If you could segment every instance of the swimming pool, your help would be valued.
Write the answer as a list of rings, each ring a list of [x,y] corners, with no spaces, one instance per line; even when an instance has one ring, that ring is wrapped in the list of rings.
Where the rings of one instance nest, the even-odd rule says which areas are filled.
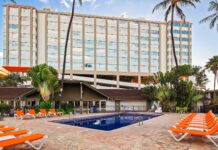
[[[146,120],[156,117],[161,116],[159,115],[151,115],[127,113],[121,113],[119,114],[107,115],[101,116],[97,116],[78,118],[72,119],[56,120],[51,122],[53,122],[70,125],[75,126],[83,127],[88,128],[101,130],[108,131],[120,128],[126,126]]]

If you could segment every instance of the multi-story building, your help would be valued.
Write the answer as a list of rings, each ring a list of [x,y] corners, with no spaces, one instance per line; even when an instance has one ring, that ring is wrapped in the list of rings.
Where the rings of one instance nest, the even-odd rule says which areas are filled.
[[[117,17],[98,16],[81,14],[75,14],[72,27],[70,32],[70,36],[68,46],[66,65],[66,77],[77,80],[82,80],[92,82],[96,85],[109,85],[117,87],[141,87],[144,79],[149,75],[159,71],[165,72],[175,66],[171,45],[170,28],[170,23],[153,21],[149,21],[144,19],[132,19]],[[4,5],[4,35],[3,60],[3,65],[8,66],[33,66],[37,64],[46,63],[56,68],[61,74],[63,60],[65,41],[70,17],[70,13],[53,11],[49,9],[39,10],[33,7],[16,5]],[[192,41],[191,32],[192,24],[188,22],[184,22],[174,21],[174,31],[176,51],[179,64],[191,64],[192,56],[191,57]]]

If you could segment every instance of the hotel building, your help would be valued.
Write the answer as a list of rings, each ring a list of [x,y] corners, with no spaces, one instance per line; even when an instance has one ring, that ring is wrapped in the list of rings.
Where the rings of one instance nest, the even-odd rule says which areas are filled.
[[[160,71],[164,72],[171,69],[175,65],[171,46],[170,27],[170,23],[164,22],[150,21],[143,19],[133,19],[118,17],[113,17],[99,16],[80,14],[75,14],[72,27],[71,28],[67,54],[66,67],[66,78],[82,81],[90,82],[96,87],[103,85],[109,85],[118,88],[126,87],[137,88],[141,88],[147,76]],[[4,5],[4,26],[3,51],[2,49],[3,57],[0,61],[5,66],[34,66],[38,64],[46,63],[57,69],[60,74],[62,71],[62,67],[65,43],[68,25],[70,18],[70,13],[53,11],[49,9],[38,10],[32,6],[10,5]],[[191,64],[192,58],[192,24],[187,22],[174,21],[174,30],[176,53],[179,64]]]

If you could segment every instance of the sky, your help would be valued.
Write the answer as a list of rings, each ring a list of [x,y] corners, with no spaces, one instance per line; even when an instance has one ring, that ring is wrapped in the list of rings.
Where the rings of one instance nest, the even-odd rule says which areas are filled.
[[[123,15],[129,18],[144,18],[148,20],[164,21],[164,11],[158,11],[153,14],[152,11],[153,7],[158,3],[163,0],[83,0],[83,5],[81,6],[79,5],[78,0],[77,1],[75,12],[78,13],[98,15],[107,16],[121,16]],[[210,29],[207,23],[203,24],[199,24],[199,21],[210,14],[211,14],[208,10],[210,0],[201,0],[201,3],[196,4],[196,8],[190,7],[183,8],[184,12],[186,15],[186,21],[193,22],[192,31],[192,63],[193,65],[204,66],[209,58],[213,57],[214,55],[218,55],[218,32],[214,29]],[[70,11],[72,2],[72,0],[16,0],[18,4],[34,6],[38,9],[42,9],[46,7],[52,8],[57,11]],[[9,0],[0,0],[0,49],[2,49],[2,45],[3,41],[2,39],[3,27],[3,10],[2,5],[9,3]],[[208,74],[210,81],[207,86],[207,88],[212,88],[213,82],[213,74],[209,73]]]

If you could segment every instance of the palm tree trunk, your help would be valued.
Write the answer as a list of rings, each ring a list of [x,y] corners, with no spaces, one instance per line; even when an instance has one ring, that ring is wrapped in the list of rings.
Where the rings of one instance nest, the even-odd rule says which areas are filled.
[[[213,99],[216,104],[216,85],[217,79],[216,81],[217,77],[217,73],[215,73],[214,76],[214,88]]]
[[[61,101],[63,92],[64,78],[65,72],[66,60],[67,50],[68,42],[70,31],[71,28],[74,15],[75,1],[76,0],[73,0],[72,12],[69,24],[66,38],[65,47],[64,55],[63,66],[62,76],[61,85],[61,92],[60,90],[61,94],[60,92],[59,103],[59,109],[61,106]]]
[[[175,45],[174,38],[173,30],[174,26],[173,28],[174,14],[174,6],[172,6],[171,20],[171,38],[173,50],[174,59],[175,61],[176,67],[178,70],[178,63],[175,49]]]

